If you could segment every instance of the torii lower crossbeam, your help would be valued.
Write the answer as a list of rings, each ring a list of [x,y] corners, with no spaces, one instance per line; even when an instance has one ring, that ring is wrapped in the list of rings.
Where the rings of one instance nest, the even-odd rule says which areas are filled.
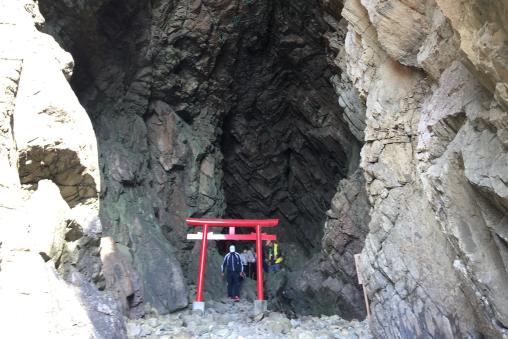
[[[201,244],[199,265],[196,298],[196,302],[203,302],[203,292],[207,245],[208,240],[237,240],[239,241],[256,240],[256,260],[257,282],[257,298],[260,302],[264,300],[263,284],[262,251],[262,240],[276,240],[276,235],[267,234],[261,232],[263,227],[273,227],[278,225],[279,219],[210,219],[188,218],[185,222],[190,226],[202,226],[202,232],[198,232],[194,234],[188,234],[186,239],[193,240],[202,240]],[[208,232],[208,227],[229,227],[229,234],[217,234],[212,232]],[[255,228],[256,233],[244,234],[236,234],[234,230],[238,227],[251,227]]]
[[[241,241],[252,240],[257,240],[257,233],[243,234],[216,234],[213,232],[208,232],[207,240],[237,240]],[[203,232],[198,232],[194,234],[188,234],[186,239],[193,240],[203,240]],[[276,240],[276,236],[271,234],[261,233],[261,240]]]

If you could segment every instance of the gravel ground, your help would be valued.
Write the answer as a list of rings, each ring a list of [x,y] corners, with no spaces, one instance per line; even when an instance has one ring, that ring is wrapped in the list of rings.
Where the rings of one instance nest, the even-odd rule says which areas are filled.
[[[202,315],[186,310],[168,315],[147,317],[142,319],[128,321],[128,332],[129,338],[155,338],[159,339],[180,338],[228,338],[232,339],[249,338],[290,338],[307,339],[318,338],[322,339],[329,338],[352,339],[362,338],[369,339],[373,338],[369,332],[367,321],[347,321],[336,315],[316,317],[306,316],[295,319],[290,319],[284,314],[270,311],[258,316],[252,316],[253,304],[247,301],[235,302],[228,300],[206,302],[206,313]]]

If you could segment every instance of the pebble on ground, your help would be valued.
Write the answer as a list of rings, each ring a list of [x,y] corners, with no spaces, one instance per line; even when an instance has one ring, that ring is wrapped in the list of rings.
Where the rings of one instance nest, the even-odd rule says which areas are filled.
[[[207,301],[205,314],[201,315],[188,310],[161,316],[153,316],[135,320],[129,320],[127,324],[128,338],[168,339],[213,338],[243,339],[256,338],[265,338],[326,339],[330,338],[349,339],[372,339],[366,320],[360,322],[356,320],[346,321],[337,315],[316,317],[310,316],[305,316],[295,319],[290,319],[282,313],[268,311],[263,315],[253,316],[253,303],[246,301],[235,302],[228,300],[220,301]]]

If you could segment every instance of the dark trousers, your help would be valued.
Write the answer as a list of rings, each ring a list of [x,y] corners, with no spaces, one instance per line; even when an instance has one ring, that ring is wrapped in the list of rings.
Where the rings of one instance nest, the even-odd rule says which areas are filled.
[[[267,261],[265,259],[262,264],[264,272],[267,273],[268,273],[269,269],[269,265]]]
[[[256,264],[255,262],[251,262],[249,263],[248,264],[248,271],[247,276],[252,279],[255,279],[256,275]]]
[[[231,297],[240,296],[240,272],[230,271],[228,269],[227,276],[227,281],[228,287],[227,285],[228,293],[228,297],[233,298]]]

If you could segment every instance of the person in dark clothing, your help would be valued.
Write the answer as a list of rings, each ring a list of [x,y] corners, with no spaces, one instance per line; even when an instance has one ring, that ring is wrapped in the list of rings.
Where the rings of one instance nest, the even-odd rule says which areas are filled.
[[[221,268],[222,275],[224,276],[225,271],[227,275],[227,285],[228,297],[233,299],[236,301],[240,301],[240,276],[244,276],[243,267],[240,256],[235,250],[235,246],[231,245],[229,248],[229,252],[224,258]]]

